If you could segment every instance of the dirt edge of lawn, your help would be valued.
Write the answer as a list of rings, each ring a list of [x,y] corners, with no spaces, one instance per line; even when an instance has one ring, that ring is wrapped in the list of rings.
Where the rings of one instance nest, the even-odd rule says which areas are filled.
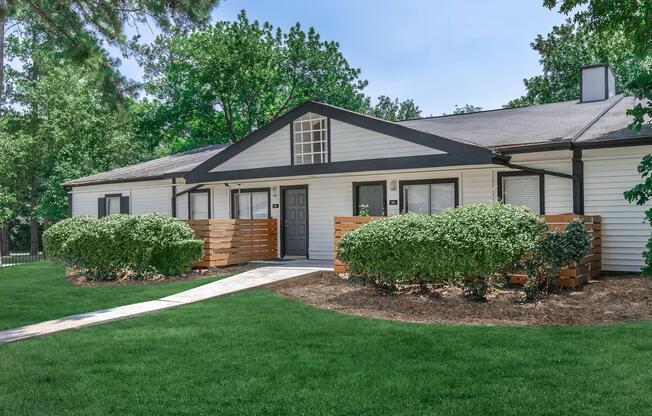
[[[465,299],[457,287],[445,286],[434,289],[430,296],[418,293],[382,294],[374,287],[360,282],[343,279],[332,273],[322,273],[316,276],[282,282],[267,286],[273,291],[285,297],[319,308],[366,317],[412,322],[447,324],[496,325],[581,325],[604,324],[652,319],[652,279],[635,275],[605,277],[591,281],[581,288],[561,291],[536,302],[522,302],[522,291],[517,286],[492,290],[488,302],[476,302]]]
[[[151,278],[152,279],[138,279],[120,278],[113,280],[89,280],[84,276],[71,268],[66,268],[66,279],[73,285],[92,287],[103,286],[147,285],[165,284],[175,282],[197,280],[212,278],[223,276],[228,276],[241,273],[259,267],[254,265],[245,264],[223,267],[193,269],[187,273],[175,276]]]

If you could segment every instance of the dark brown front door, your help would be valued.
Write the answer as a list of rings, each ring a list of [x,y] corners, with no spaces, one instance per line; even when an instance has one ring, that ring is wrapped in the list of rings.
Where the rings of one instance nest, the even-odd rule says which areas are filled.
[[[288,188],[283,190],[283,240],[284,254],[290,256],[308,256],[308,191],[306,187]]]

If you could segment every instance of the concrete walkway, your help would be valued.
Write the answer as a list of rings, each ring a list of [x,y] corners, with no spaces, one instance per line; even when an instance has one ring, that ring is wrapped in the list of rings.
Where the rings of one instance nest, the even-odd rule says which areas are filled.
[[[156,300],[127,305],[109,309],[75,315],[12,329],[0,331],[0,345],[21,340],[37,337],[68,330],[81,328],[132,317],[172,308],[242,291],[289,279],[311,275],[323,271],[332,271],[332,264],[324,262],[308,261],[294,261],[290,262],[270,263],[269,266],[254,269],[182,292]]]

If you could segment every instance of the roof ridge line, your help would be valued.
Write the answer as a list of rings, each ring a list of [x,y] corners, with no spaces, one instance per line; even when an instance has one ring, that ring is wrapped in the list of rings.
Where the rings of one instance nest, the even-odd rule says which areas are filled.
[[[617,104],[625,98],[624,93],[619,98],[605,108],[585,126],[578,131],[571,139],[569,142],[574,143],[585,133],[597,122]]]

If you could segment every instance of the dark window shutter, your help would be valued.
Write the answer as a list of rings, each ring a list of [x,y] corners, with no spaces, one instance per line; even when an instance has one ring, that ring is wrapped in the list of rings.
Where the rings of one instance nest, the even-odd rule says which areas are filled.
[[[102,217],[106,216],[106,198],[98,198],[98,218],[102,218]]]
[[[129,196],[122,196],[120,199],[120,213],[123,214],[129,214]]]
[[[71,217],[72,217],[73,213],[73,195],[72,193],[68,193],[68,216]]]

